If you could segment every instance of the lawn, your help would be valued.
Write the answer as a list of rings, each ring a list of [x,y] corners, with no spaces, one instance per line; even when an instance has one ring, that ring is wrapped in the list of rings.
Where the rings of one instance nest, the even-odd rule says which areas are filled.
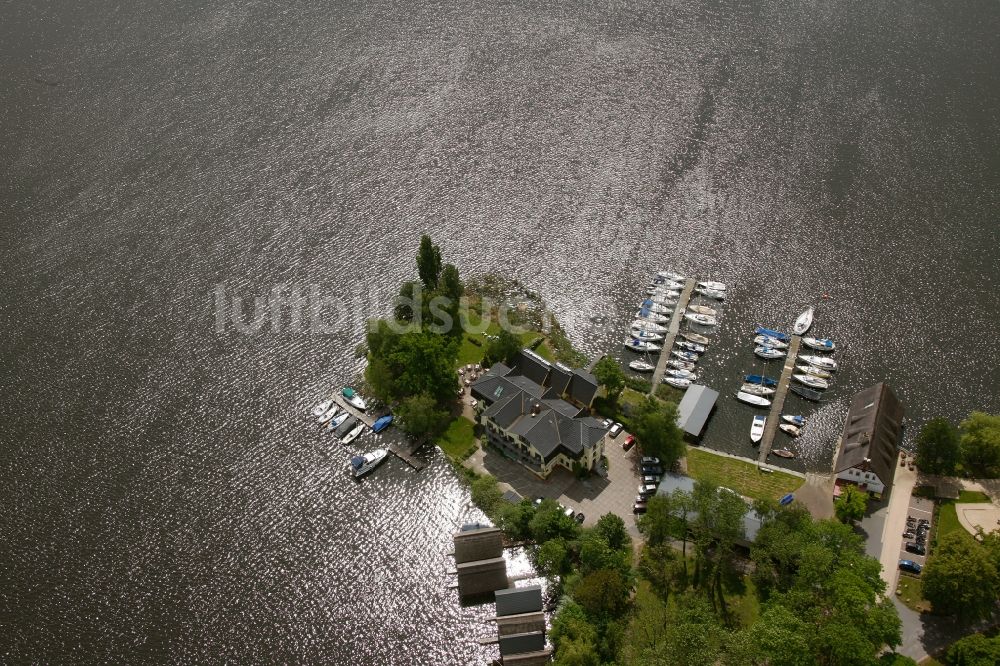
[[[933,541],[936,542],[944,535],[956,530],[967,534],[966,530],[962,527],[957,517],[957,513],[955,507],[955,503],[987,503],[990,501],[989,497],[980,492],[974,491],[961,491],[960,497],[957,501],[949,500],[940,501],[939,505],[937,519],[936,532]]]
[[[900,572],[897,587],[897,597],[908,607],[918,613],[929,612],[931,608],[930,603],[923,599],[922,592],[922,582],[920,578]]]
[[[451,459],[457,462],[461,462],[470,456],[475,450],[474,423],[465,417],[458,417],[451,422],[448,428],[436,442]]]
[[[484,334],[495,335],[501,330],[498,323],[492,322],[484,333],[464,333],[458,355],[457,366],[479,363],[482,359],[489,341]],[[535,331],[526,331],[520,335],[524,347],[530,347],[542,334]],[[553,353],[546,342],[542,342],[534,351],[547,360],[552,361],[554,357]],[[472,325],[476,326],[479,322],[473,322]]]
[[[801,486],[804,482],[801,478],[781,472],[765,473],[758,471],[756,465],[740,460],[719,456],[701,449],[689,446],[687,454],[688,475],[697,480],[706,479],[734,490],[742,495],[754,499],[778,499],[787,493],[792,492]]]

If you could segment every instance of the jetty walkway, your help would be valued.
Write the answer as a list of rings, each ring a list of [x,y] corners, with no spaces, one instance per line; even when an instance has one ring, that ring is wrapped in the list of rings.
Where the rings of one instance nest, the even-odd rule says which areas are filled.
[[[801,342],[801,336],[793,335],[789,343],[788,351],[776,391],[773,397],[771,409],[767,419],[758,454],[758,465],[765,464],[772,447],[774,438],[781,420],[781,414],[784,401],[787,395]]]
[[[658,362],[651,381],[652,383],[649,395],[655,395],[656,390],[662,381],[673,346],[680,329],[680,325],[692,296],[696,283],[694,279],[686,279],[685,286],[680,295],[667,329],[664,339]]]
[[[414,454],[425,442],[421,440],[413,443],[407,441],[390,443],[387,448],[391,453],[411,466],[414,470],[422,470],[425,466],[425,462],[416,458]],[[346,411],[370,428],[374,425],[375,419],[372,415],[361,411],[351,405],[343,397],[339,392],[331,396],[331,399]]]

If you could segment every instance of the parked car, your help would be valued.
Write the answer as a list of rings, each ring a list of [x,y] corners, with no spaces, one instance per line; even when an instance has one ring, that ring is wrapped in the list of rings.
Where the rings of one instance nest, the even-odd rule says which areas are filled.
[[[655,475],[659,476],[663,474],[663,468],[657,465],[643,465],[641,468],[643,475]]]
[[[582,524],[585,520],[585,515],[581,512],[576,514],[575,519],[578,524]]]
[[[642,465],[660,465],[660,460],[655,457],[642,457],[640,461]]]
[[[648,498],[644,495],[640,494],[641,495],[637,495],[635,499],[635,503],[644,503],[646,502]]]
[[[622,449],[627,452],[633,447],[635,443],[635,439],[634,435],[628,435],[625,439],[622,444]]]
[[[613,438],[615,438],[622,432],[623,428],[622,424],[616,422],[612,426],[609,431],[609,435]]]
[[[645,503],[635,503],[633,506],[633,514],[643,514],[647,512],[647,507]]]
[[[609,428],[613,425],[613,421],[610,419],[605,419],[602,423],[604,428],[607,429],[611,429]]]
[[[927,554],[926,553],[925,546],[919,543],[907,542],[905,545],[905,550],[908,552],[923,556]]]
[[[638,493],[643,496],[647,497],[651,496],[656,493],[657,487],[651,484],[647,484],[638,486]]]
[[[899,569],[905,571],[919,575],[921,573],[922,569],[921,565],[911,560],[900,560],[898,565]]]
[[[649,485],[653,485],[655,486],[659,484],[661,477],[657,475],[647,475],[642,478],[643,483]]]
[[[916,536],[915,535],[912,531],[908,531],[903,533],[903,535],[902,535],[904,539],[912,539]]]

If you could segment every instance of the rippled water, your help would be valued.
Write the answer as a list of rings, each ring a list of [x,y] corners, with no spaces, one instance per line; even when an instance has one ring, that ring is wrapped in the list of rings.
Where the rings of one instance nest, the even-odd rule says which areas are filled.
[[[452,472],[436,452],[420,474],[393,460],[358,485],[342,473],[347,455],[308,422],[308,407],[362,369],[353,355],[366,315],[384,312],[397,283],[410,275],[418,235],[428,230],[466,275],[497,269],[517,277],[547,298],[577,344],[591,354],[620,349],[621,331],[648,275],[665,266],[726,281],[732,294],[705,370],[708,382],[727,393],[753,362],[745,336],[756,322],[780,326],[825,292],[816,330],[837,339],[843,370],[802,443],[807,464],[823,466],[850,393],[882,378],[894,385],[914,423],[937,413],[958,419],[974,407],[998,411],[996,362],[1000,101],[1000,8],[985,1],[959,6],[831,3],[326,3],[304,0],[290,3],[6,3],[0,31],[3,64],[0,308],[2,566],[0,570],[1,653],[9,661],[119,660],[470,663],[494,654],[473,641],[489,630],[486,608],[462,608],[447,587],[451,528],[476,514]],[[335,332],[216,333],[212,293],[218,284],[251,300],[282,283],[350,299]],[[745,455],[750,412],[724,399],[705,439]]]

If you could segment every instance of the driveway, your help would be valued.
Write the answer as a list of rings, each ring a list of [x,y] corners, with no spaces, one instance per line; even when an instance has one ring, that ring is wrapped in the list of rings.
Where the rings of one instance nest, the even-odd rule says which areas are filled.
[[[898,573],[899,554],[903,544],[903,539],[912,491],[916,481],[917,473],[907,467],[898,467],[890,494],[888,507],[881,535],[869,534],[870,539],[877,538],[881,540],[881,554],[879,558],[882,565],[882,576],[886,584],[886,595],[894,596]]]

